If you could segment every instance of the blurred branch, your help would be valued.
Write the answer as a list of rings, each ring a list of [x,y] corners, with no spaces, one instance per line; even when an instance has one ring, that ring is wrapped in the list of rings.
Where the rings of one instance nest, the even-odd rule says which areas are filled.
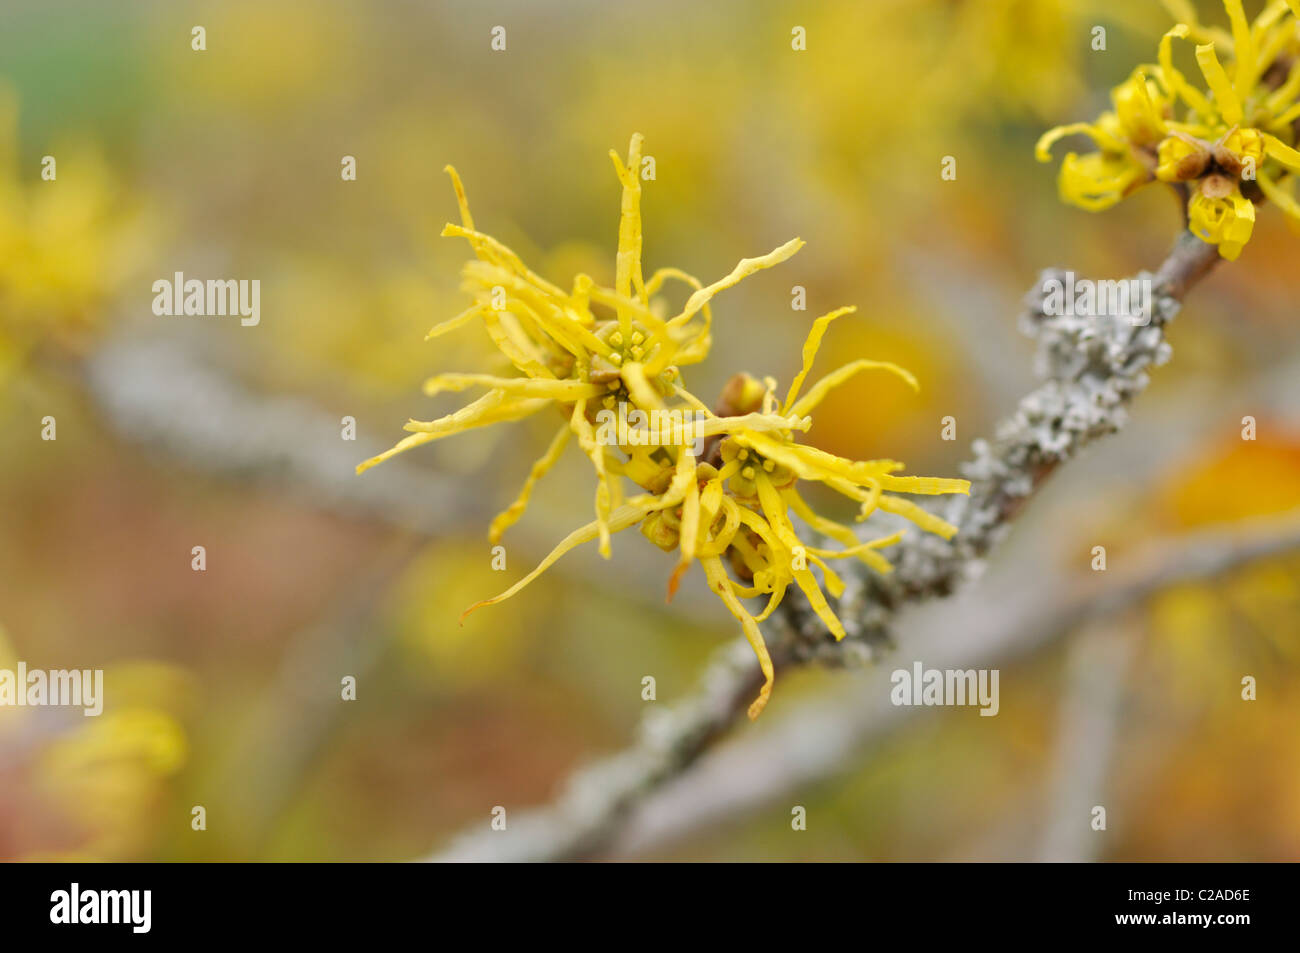
[[[212,475],[294,488],[314,503],[354,516],[365,516],[426,535],[451,532],[470,518],[477,522],[489,517],[479,496],[444,475],[402,462],[362,481],[356,478],[355,465],[379,449],[360,437],[355,441],[342,441],[340,419],[300,397],[268,396],[249,391],[179,337],[122,338],[108,341],[86,360],[85,373],[88,389],[110,426],[124,437]]]
[[[1086,625],[1072,638],[1066,662],[1065,683],[1060,703],[1059,724],[1047,800],[1047,817],[1038,859],[1048,862],[1095,862],[1105,842],[1090,827],[1090,809],[1101,804],[1112,810],[1106,792],[1139,637],[1133,627],[1109,622]]]
[[[1031,587],[1020,586],[999,594],[981,593],[949,601],[921,625],[910,625],[906,649],[896,660],[900,668],[918,659],[928,667],[962,669],[1012,664],[1058,644],[1082,626],[1098,625],[1172,587],[1205,582],[1268,559],[1300,553],[1300,512],[1237,524],[1231,531],[1218,529],[1167,540],[1134,557],[1126,571],[1061,579],[1044,572]],[[883,666],[852,675],[841,689],[805,703],[768,729],[746,735],[702,760],[692,772],[648,795],[625,820],[607,853],[618,857],[639,854],[676,842],[694,832],[733,820],[788,793],[849,770],[862,750],[891,736],[914,719],[934,714],[936,710],[891,704],[889,670]]]
[[[766,636],[778,671],[816,659],[832,664],[875,659],[880,646],[890,644],[889,631],[895,612],[905,604],[948,595],[982,570],[985,556],[1003,536],[1017,513],[1054,469],[1094,441],[1123,427],[1130,402],[1148,385],[1147,369],[1169,359],[1163,327],[1177,315],[1184,294],[1218,262],[1218,250],[1184,231],[1158,272],[1138,275],[1152,286],[1150,321],[1139,327],[1133,315],[1051,316],[1044,313],[1044,281],[1064,278],[1063,271],[1045,270],[1028,296],[1020,327],[1038,342],[1037,372],[1043,383],[1020,401],[1014,413],[1000,422],[992,439],[974,442],[975,458],[962,467],[973,486],[969,497],[952,499],[943,515],[960,529],[951,542],[928,534],[912,534],[890,552],[896,568],[889,576],[849,571],[839,610],[849,637],[837,644],[804,602],[788,597]],[[744,712],[758,683],[754,660],[740,644],[720,656],[709,668],[696,694],[667,711],[646,719],[639,741],[630,748],[574,775],[556,804],[511,820],[508,834],[483,828],[462,835],[433,860],[559,860],[588,856],[615,837],[632,807],[689,766]]]
[[[375,684],[368,677],[391,644],[391,631],[381,612],[391,584],[417,558],[423,544],[416,536],[397,538],[386,546],[353,584],[326,601],[315,622],[299,630],[287,644],[273,680],[268,685],[259,704],[261,708],[227,758],[224,776],[243,822],[241,834],[253,855],[265,858],[284,826],[280,823],[331,736],[345,723],[346,704],[340,697],[342,676],[353,676],[360,692],[373,693]]]
[[[553,861],[581,859],[601,849],[616,833],[621,821],[641,797],[683,772],[726,731],[751,702],[763,680],[753,662],[753,653],[745,643],[734,643],[726,647],[705,670],[698,693],[666,710],[656,709],[642,720],[638,741],[623,752],[607,758],[572,775],[558,801],[547,807],[509,816],[507,833],[484,830],[465,833],[432,861]],[[778,667],[786,660],[773,655]]]
[[[401,457],[357,478],[355,464],[388,448],[365,440],[361,426],[356,440],[341,439],[341,418],[301,396],[266,395],[251,390],[183,335],[162,337],[124,336],[107,341],[86,359],[83,368],[86,387],[107,425],[124,439],[207,475],[253,483],[293,495],[295,500],[342,516],[373,521],[429,539],[460,535],[487,537],[483,528],[494,513],[480,487]],[[649,587],[631,587],[626,594],[657,614],[686,615],[713,601],[707,591],[685,588],[671,605]],[[563,523],[543,524],[534,521],[513,527],[510,546],[541,552],[549,551]],[[665,575],[656,552],[631,548],[619,557],[627,572]],[[599,557],[578,552],[556,569],[584,579]]]

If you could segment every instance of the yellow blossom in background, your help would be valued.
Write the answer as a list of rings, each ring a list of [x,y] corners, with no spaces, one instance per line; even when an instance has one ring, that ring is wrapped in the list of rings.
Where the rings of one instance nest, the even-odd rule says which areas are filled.
[[[1083,133],[1093,139],[1098,151],[1079,156],[1071,151],[1062,162],[1059,185],[1062,200],[1093,212],[1108,208],[1142,185],[1157,179],[1186,189],[1188,228],[1204,241],[1216,245],[1222,258],[1235,260],[1252,235],[1256,203],[1269,199],[1291,218],[1300,220],[1300,206],[1294,195],[1294,175],[1300,172],[1300,153],[1295,148],[1295,122],[1300,119],[1300,37],[1300,0],[1270,0],[1253,22],[1247,20],[1241,0],[1223,0],[1231,30],[1202,26],[1187,0],[1168,0],[1166,7],[1181,21],[1161,37],[1156,64],[1143,65],[1111,93],[1115,109],[1093,122],[1059,126],[1042,135],[1035,150],[1039,161],[1049,161],[1051,146],[1062,137]],[[1195,58],[1206,88],[1195,87],[1173,63],[1173,40],[1196,42]]]
[[[78,335],[100,323],[103,310],[131,262],[138,256],[145,233],[144,221],[132,203],[125,201],[102,156],[82,145],[53,149],[55,179],[43,179],[44,163],[20,168],[17,137],[18,107],[16,95],[0,85],[0,385],[35,349],[47,341],[73,345]]]
[[[591,462],[596,476],[595,519],[567,536],[533,571],[498,596],[478,602],[462,614],[512,598],[572,548],[595,539],[608,558],[611,535],[637,525],[657,545],[680,556],[667,588],[671,598],[685,569],[698,560],[711,587],[738,621],[757,656],[766,681],[749,714],[757,718],[770,696],[775,670],[758,626],[781,602],[790,584],[797,585],[835,639],[846,635],[811,568],[817,566],[832,597],[842,594],[843,584],[826,560],[855,557],[882,573],[892,568],[878,550],[900,540],[902,533],[863,543],[849,528],[814,513],[795,488],[799,479],[822,482],[858,503],[860,520],[878,508],[906,517],[921,528],[950,537],[955,528],[895,493],[931,495],[968,492],[967,481],[897,476],[902,465],[892,461],[851,461],[797,442],[794,435],[812,427],[810,413],[831,391],[864,370],[887,370],[917,386],[910,374],[888,363],[863,360],[851,362],[802,389],[829,323],[855,309],[841,308],[815,320],[803,348],[803,365],[781,401],[774,383],[737,375],[716,412],[685,387],[680,368],[706,359],[714,339],[710,300],[753,273],[786,260],[804,244],[796,238],[763,256],[743,260],[726,276],[708,285],[678,268],[663,268],[644,278],[640,206],[642,137],[633,135],[626,162],[610,153],[622,190],[614,288],[598,286],[588,274],[578,274],[567,291],[532,272],[512,250],[476,228],[459,174],[449,166],[462,223],[445,227],[443,235],[466,238],[477,257],[463,268],[463,288],[474,300],[469,308],[429,330],[430,339],[479,321],[517,376],[444,372],[426,381],[426,394],[485,387],[485,396],[440,419],[407,423],[411,436],[357,468],[359,473],[405,450],[470,429],[526,418],[554,406],[563,420],[545,453],[535,462],[517,499],[493,521],[488,534],[492,543],[523,514],[536,483],[553,467],[572,438]],[[680,312],[668,317],[656,294],[668,280],[682,282],[693,290]],[[845,547],[834,550],[804,544],[796,534],[790,512]],[[609,437],[610,416],[638,414],[657,423]],[[741,600],[766,595],[768,603],[758,615],[748,611]],[[624,478],[645,492],[625,497]]]
[[[1176,663],[1172,674],[1185,682],[1213,685],[1225,669],[1237,665],[1250,672],[1300,661],[1293,620],[1300,607],[1300,560],[1293,554],[1284,554],[1211,581],[1177,586],[1153,598],[1150,608],[1155,646]],[[1235,435],[1207,440],[1184,459],[1173,461],[1160,487],[1160,504],[1150,512],[1152,535],[1168,535],[1217,526],[1280,525],[1300,512],[1300,435],[1283,420],[1266,420],[1259,439],[1244,442]],[[1214,697],[1224,707],[1240,702],[1236,692]],[[1249,493],[1224,494],[1223,487],[1250,486]],[[1247,637],[1225,641],[1223,633],[1235,629]]]
[[[189,758],[189,745],[182,720],[193,711],[198,685],[190,672],[168,663],[150,659],[115,663],[104,670],[105,703],[101,714],[88,718],[76,709],[52,722],[25,708],[2,711],[0,742],[18,743],[25,732],[40,731],[46,738],[24,781],[33,797],[66,829],[65,847],[34,852],[23,859],[117,861],[134,859],[148,843],[153,831],[152,821],[169,801],[170,784]],[[0,629],[0,666],[11,667],[15,658]]]
[[[130,857],[138,848],[149,827],[148,820],[157,809],[164,783],[178,772],[186,760],[188,748],[183,728],[172,714],[154,707],[118,707],[97,717],[79,720],[64,734],[52,741],[41,755],[36,781],[86,835],[81,849],[103,860]]]

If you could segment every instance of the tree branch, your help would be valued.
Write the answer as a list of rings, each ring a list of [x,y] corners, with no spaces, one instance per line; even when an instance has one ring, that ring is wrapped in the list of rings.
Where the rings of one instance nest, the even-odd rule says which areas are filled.
[[[1038,578],[1031,590],[1021,586],[992,598],[950,600],[920,626],[909,626],[909,640],[897,661],[900,668],[920,659],[929,667],[961,669],[1012,664],[1059,644],[1083,626],[1100,625],[1173,586],[1206,582],[1266,560],[1300,553],[1300,510],[1287,515],[1235,524],[1231,530],[1214,529],[1160,542],[1134,558],[1126,570],[1068,579]],[[680,841],[695,831],[710,828],[850,768],[863,750],[935,710],[891,704],[889,670],[881,666],[854,677],[842,689],[802,704],[771,729],[742,737],[699,762],[694,771],[648,795],[627,818],[606,853],[619,858],[640,854]]]
[[[970,496],[951,499],[943,515],[960,530],[950,542],[929,534],[912,533],[891,551],[896,570],[885,577],[863,570],[845,572],[846,590],[838,606],[849,637],[837,644],[802,600],[789,597],[765,634],[778,671],[814,660],[832,664],[873,660],[890,641],[889,631],[896,610],[905,604],[951,594],[964,581],[981,573],[986,556],[1033,493],[1060,464],[1125,424],[1129,404],[1148,385],[1147,369],[1169,360],[1163,327],[1177,315],[1183,297],[1218,261],[1217,249],[1184,232],[1157,272],[1137,275],[1153,289],[1149,322],[1139,325],[1134,315],[1056,316],[1044,314],[1044,281],[1064,278],[1062,271],[1044,271],[1027,298],[1020,328],[1038,341],[1037,372],[1043,383],[1020,401],[1015,411],[999,423],[992,439],[974,441],[974,458],[961,469],[972,482]],[[575,774],[555,804],[511,819],[507,832],[491,831],[486,824],[462,835],[430,860],[569,860],[591,855],[613,839],[635,805],[691,765],[744,712],[760,682],[752,655],[742,641],[728,648],[709,666],[695,695],[646,719],[635,745]]]

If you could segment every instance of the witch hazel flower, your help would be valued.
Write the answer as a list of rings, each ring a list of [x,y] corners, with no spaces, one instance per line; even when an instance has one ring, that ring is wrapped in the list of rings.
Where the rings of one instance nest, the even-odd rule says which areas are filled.
[[[759,626],[779,606],[790,586],[797,586],[835,639],[847,635],[826,596],[839,597],[845,586],[828,561],[854,557],[882,574],[893,569],[880,551],[902,539],[902,532],[864,542],[850,527],[817,514],[797,490],[799,481],[822,483],[857,503],[859,520],[878,509],[903,516],[921,529],[950,538],[956,529],[906,497],[969,492],[967,480],[900,476],[903,465],[890,460],[854,461],[827,453],[796,439],[812,427],[811,413],[831,391],[862,371],[884,370],[918,386],[911,374],[889,363],[857,359],[804,386],[830,322],[856,309],[842,308],[816,319],[802,348],[802,367],[781,400],[774,380],[735,375],[715,409],[687,389],[681,369],[707,359],[715,337],[711,300],[756,271],[780,264],[804,244],[796,238],[764,255],[741,260],[729,274],[708,285],[678,267],[661,268],[645,279],[639,179],[642,136],[633,135],[626,161],[610,151],[622,189],[614,288],[599,286],[590,276],[578,274],[566,290],[533,273],[513,251],[475,227],[461,179],[449,165],[462,223],[447,225],[442,234],[467,239],[476,257],[462,270],[463,288],[473,301],[466,310],[432,328],[430,339],[479,321],[516,376],[444,372],[426,381],[426,394],[483,388],[486,394],[436,421],[408,421],[409,437],[357,467],[359,473],[409,449],[475,428],[524,419],[554,407],[560,420],[544,453],[533,463],[518,497],[490,523],[489,538],[494,544],[524,513],[535,488],[575,440],[595,473],[594,520],[572,531],[529,573],[498,596],[478,601],[461,615],[512,598],[575,547],[594,540],[608,559],[613,535],[632,527],[678,560],[666,583],[670,600],[687,570],[698,562],[710,587],[740,624],[764,674],[764,683],[748,714],[757,718],[770,696],[776,673]],[[659,414],[668,424],[637,432],[636,439],[599,439],[603,415],[617,410],[620,416]],[[656,297],[669,280],[692,289],[682,309],[669,318]],[[800,540],[791,514],[841,547],[833,548]],[[753,613],[744,600],[766,598],[763,608]]]
[[[1093,122],[1054,127],[1041,137],[1035,150],[1039,161],[1050,161],[1052,147],[1059,139],[1080,134],[1090,137],[1098,149],[1082,156],[1068,152],[1060,167],[1059,188],[1061,200],[1093,212],[1109,208],[1149,182],[1159,181],[1174,185],[1185,198],[1187,228],[1207,243],[1217,245],[1221,258],[1236,260],[1253,233],[1257,205],[1269,200],[1290,218],[1300,222],[1300,205],[1295,196],[1295,175],[1300,172],[1300,151],[1295,150],[1300,105],[1300,0],[1272,0],[1252,22],[1245,15],[1242,0],[1224,0],[1230,30],[1201,25],[1190,2],[1167,2],[1181,21],[1165,33],[1158,46],[1157,63],[1143,65],[1111,93],[1114,107]],[[1204,88],[1194,85],[1173,63],[1174,40],[1192,41]]]

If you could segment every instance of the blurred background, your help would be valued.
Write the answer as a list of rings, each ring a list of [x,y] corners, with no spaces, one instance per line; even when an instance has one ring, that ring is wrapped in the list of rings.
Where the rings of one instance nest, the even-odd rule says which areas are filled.
[[[1015,327],[1021,298],[1046,265],[1114,279],[1157,265],[1181,226],[1176,201],[1154,186],[1101,216],[1064,206],[1031,148],[1044,127],[1094,117],[1171,22],[1159,3],[1100,0],[887,0],[799,3],[402,2],[6,0],[0,22],[0,668],[104,668],[108,701],[99,719],[66,709],[0,709],[0,859],[405,860],[423,855],[466,826],[550,799],[572,769],[628,743],[644,710],[686,694],[711,653],[738,634],[731,618],[693,574],[672,606],[662,601],[671,561],[635,533],[615,538],[612,562],[578,550],[517,598],[456,624],[460,609],[514,581],[589,513],[587,465],[574,453],[539,489],[529,513],[507,538],[507,572],[492,571],[485,529],[548,442],[549,424],[530,420],[426,447],[357,478],[352,466],[402,437],[401,424],[451,411],[459,396],[424,398],[419,384],[436,371],[480,370],[491,345],[475,326],[426,344],[425,331],[465,307],[457,285],[466,245],[437,235],[456,207],[443,164],[460,169],[477,223],[562,286],[579,270],[611,284],[620,191],[606,153],[642,131],[657,174],[644,188],[645,267],[678,266],[708,281],[797,235],[807,248],[717,299],[713,356],[689,374],[695,392],[712,395],[739,369],[790,380],[811,318],[844,303],[859,307],[828,334],[825,366],[864,356],[901,363],[922,381],[919,396],[887,376],[861,377],[825,404],[808,439],[841,455],[906,460],[909,472],[948,476],[1032,384],[1033,345]],[[910,711],[856,735],[834,764],[627,848],[621,856],[692,860],[935,859],[1280,860],[1300,857],[1300,558],[1284,555],[1194,583],[1160,585],[1102,623],[1045,626],[1033,650],[982,662],[1002,669],[1000,716],[959,709]],[[967,599],[993,633],[1036,624],[990,593],[1032,590],[1066,602],[1093,585],[1091,547],[1105,544],[1111,567],[1209,528],[1279,519],[1300,504],[1300,334],[1294,288],[1298,237],[1267,207],[1243,256],[1197,288],[1169,333],[1175,356],[1136,407],[1131,427],[1052,479]],[[152,314],[152,282],[174,274],[261,280],[261,322]],[[775,734],[791,712],[853,695],[861,674],[809,670],[785,676],[760,723],[737,727],[741,746]],[[1071,797],[1108,805],[1107,834],[1082,840],[1069,833]],[[918,620],[962,640],[966,614]],[[791,804],[808,808],[808,830],[791,834]],[[1259,701],[1240,701],[1242,675],[1258,679]],[[807,287],[808,312],[789,309],[794,284]],[[358,678],[356,701],[339,701],[342,676]],[[1258,418],[1258,440],[1241,440],[1242,416]],[[642,676],[656,677],[658,702],[641,700]],[[342,156],[356,156],[357,181],[340,179]],[[192,806],[207,808],[207,831],[191,830]],[[57,157],[57,181],[40,179],[44,155]],[[507,28],[504,53],[488,47],[495,25]],[[792,27],[807,29],[807,51],[791,50]],[[957,418],[957,441],[939,439],[946,415]],[[57,418],[57,441],[41,440],[43,417]],[[340,439],[342,417],[355,417],[357,441]],[[207,51],[191,50],[193,26],[205,27]],[[940,179],[942,157],[956,158],[956,180]],[[196,545],[207,550],[206,572],[190,569]]]

